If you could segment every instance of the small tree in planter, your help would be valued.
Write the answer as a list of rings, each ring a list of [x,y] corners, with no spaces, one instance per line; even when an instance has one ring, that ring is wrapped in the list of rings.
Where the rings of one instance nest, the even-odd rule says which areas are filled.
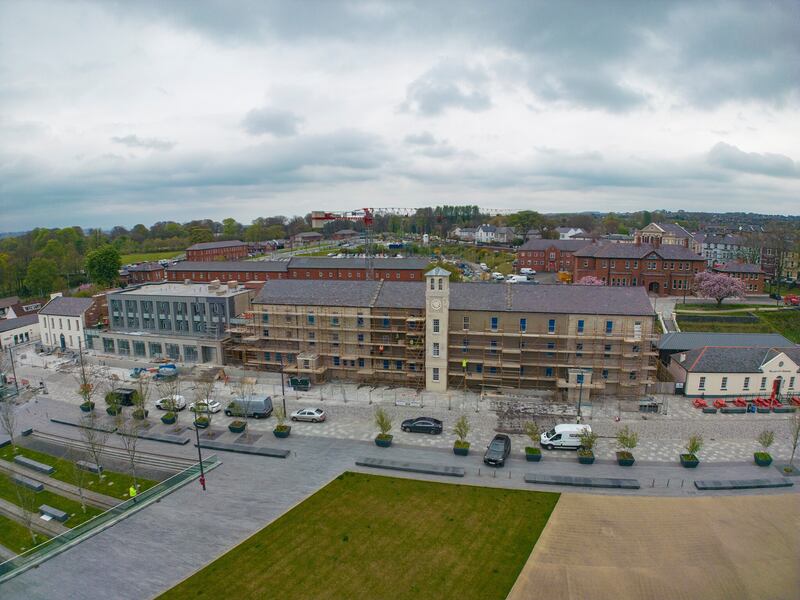
[[[96,404],[92,401],[92,397],[96,391],[98,378],[97,374],[91,367],[86,365],[83,360],[82,350],[79,355],[80,359],[78,372],[76,378],[78,385],[78,393],[84,399],[80,406],[81,411],[88,412],[94,410]]]
[[[540,431],[536,422],[532,421],[529,421],[524,424],[524,429],[525,433],[530,439],[533,444],[536,444],[540,442]],[[535,446],[527,446],[525,449],[527,461],[536,462],[540,461],[542,456],[540,448]]]
[[[387,412],[381,407],[375,409],[374,417],[375,423],[380,432],[376,437],[375,440],[376,445],[383,447],[389,447],[392,442],[393,436],[388,433],[392,427],[391,419]]]
[[[147,417],[149,413],[146,407],[147,401],[150,395],[150,383],[149,378],[141,374],[137,382],[137,388],[132,397],[133,405],[132,417],[137,420],[144,421]]]
[[[214,390],[214,381],[202,381],[197,384],[194,395],[195,401],[195,417],[194,422],[195,426],[204,429],[209,428],[211,424],[212,414],[209,408],[209,404],[213,396]],[[197,410],[199,406],[202,410]]]
[[[453,430],[457,438],[454,444],[453,450],[456,455],[466,456],[469,452],[470,444],[466,439],[471,430],[471,426],[466,415],[461,415],[454,425]]]
[[[763,449],[764,450],[754,453],[754,459],[757,465],[762,466],[768,466],[772,463],[772,458],[767,449],[773,444],[775,435],[773,430],[764,430],[757,436],[756,440]]]
[[[285,424],[286,416],[282,406],[281,405],[274,407],[274,412],[278,424],[276,426],[273,431],[275,436],[281,438],[285,438],[290,435],[291,427],[290,425]]]
[[[619,466],[632,466],[635,460],[631,451],[638,445],[638,434],[630,430],[627,425],[617,432],[617,444],[620,449],[617,453],[617,458]]]
[[[702,448],[703,444],[703,438],[698,434],[692,434],[689,438],[685,448],[687,452],[680,455],[680,464],[686,468],[696,468],[700,461],[696,455]]]
[[[253,378],[244,376],[233,384],[236,398],[231,404],[231,413],[237,418],[229,424],[229,430],[235,433],[241,433],[246,431],[248,417],[251,399],[254,393],[256,380]]]
[[[794,460],[797,448],[800,441],[800,413],[796,412],[792,417],[790,433],[790,443],[792,450],[789,463],[783,467],[783,471],[787,473],[792,473],[795,471]]]
[[[593,464],[595,458],[593,453],[593,449],[599,436],[589,428],[585,427],[580,432],[579,437],[581,445],[577,452],[579,462],[582,464]]]
[[[180,378],[177,374],[176,376],[158,380],[155,385],[160,398],[166,399],[164,403],[168,411],[161,417],[161,421],[167,425],[175,425],[174,430],[177,432],[181,428],[177,425],[178,417],[178,408],[176,398],[180,393]]]

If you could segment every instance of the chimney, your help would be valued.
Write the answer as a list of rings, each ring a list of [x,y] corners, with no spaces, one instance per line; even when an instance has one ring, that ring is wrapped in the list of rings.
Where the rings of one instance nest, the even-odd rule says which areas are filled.
[[[641,246],[642,241],[641,239],[641,235],[637,233],[635,236],[635,245],[637,246]]]

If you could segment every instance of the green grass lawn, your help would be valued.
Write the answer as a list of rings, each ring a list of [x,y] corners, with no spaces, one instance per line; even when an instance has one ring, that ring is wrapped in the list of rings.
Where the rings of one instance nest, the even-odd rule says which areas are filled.
[[[0,544],[12,551],[19,554],[33,547],[33,541],[29,532],[25,526],[5,516],[0,514]],[[40,533],[36,533],[37,545],[47,541],[49,537]]]
[[[152,252],[144,253],[136,253],[121,255],[122,265],[145,262],[156,261],[163,259],[171,259],[184,253],[181,251],[173,250],[171,251]]]
[[[125,500],[132,481],[131,475],[110,471],[105,471],[102,481],[97,474],[87,472],[83,474],[83,487],[121,500]],[[49,477],[75,485],[75,472],[69,460],[34,450],[17,446],[17,453],[36,461],[55,467],[55,471]],[[12,462],[14,454],[10,445],[0,449],[0,459]],[[157,482],[152,480],[136,478],[141,492],[157,484]]]
[[[393,599],[446,598],[488,600],[505,598],[529,556],[558,499],[559,494],[427,482],[347,472],[252,537],[161,596],[168,599],[278,597],[284,599],[314,599],[329,598],[366,599],[389,598]]]
[[[70,499],[56,494],[47,490],[35,493],[36,502],[32,512],[38,513],[38,508],[41,504],[45,504],[63,511],[71,515],[64,524],[69,527],[74,527],[84,522],[97,515],[101,514],[101,510],[87,505],[85,513],[82,509],[79,501]],[[19,505],[19,498],[16,491],[17,484],[14,483],[8,475],[0,472],[0,497],[14,504]]]
[[[753,323],[724,323],[707,321],[693,322],[682,319],[678,316],[678,324],[681,331],[690,332],[702,331],[728,333],[778,333],[796,343],[800,343],[800,310],[786,310],[784,311],[760,312],[753,312],[759,320]]]

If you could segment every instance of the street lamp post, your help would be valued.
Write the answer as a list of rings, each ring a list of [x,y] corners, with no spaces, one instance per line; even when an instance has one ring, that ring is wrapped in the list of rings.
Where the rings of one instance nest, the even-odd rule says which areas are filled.
[[[195,425],[193,428],[195,432],[196,436],[196,444],[198,452],[198,457],[200,468],[200,483],[202,487],[203,491],[206,491],[206,484],[205,480],[203,462],[201,453],[201,449],[199,437],[199,428]]]
[[[285,418],[286,416],[286,410],[285,393],[284,374],[284,370],[283,355],[281,355],[280,368],[281,387],[282,391],[282,396],[283,412]]]
[[[577,406],[577,413],[578,421],[580,422],[582,415],[581,411],[582,405],[582,391],[584,380],[584,373],[586,373],[582,370],[578,375],[579,379],[579,396]]]

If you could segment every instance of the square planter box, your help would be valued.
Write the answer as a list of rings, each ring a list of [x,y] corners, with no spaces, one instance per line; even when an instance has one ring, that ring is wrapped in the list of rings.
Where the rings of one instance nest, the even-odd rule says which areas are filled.
[[[765,467],[769,466],[772,462],[772,458],[769,454],[765,453],[754,453],[754,461],[758,466]]]
[[[211,425],[209,421],[202,422],[194,421],[194,425],[198,428],[203,429],[207,428]]]
[[[793,413],[796,411],[796,407],[790,406],[785,406],[781,407],[778,407],[773,409],[774,414],[775,413]]]
[[[526,451],[526,461],[531,462],[537,462],[541,461],[542,456],[541,452],[534,453],[530,453]]]
[[[234,433],[243,433],[246,427],[246,423],[239,423],[233,422],[228,425],[229,431],[233,432]]]
[[[728,407],[721,409],[721,412],[725,414],[745,414],[747,409],[745,408],[747,407]]]
[[[628,453],[617,452],[617,461],[619,466],[629,467],[634,465],[635,459],[632,454]]]
[[[274,428],[273,433],[276,438],[288,438],[290,434],[291,428],[291,426],[286,426],[288,427],[284,430],[279,430],[275,429]]]
[[[177,421],[177,417],[175,416],[168,417],[167,415],[163,415],[161,418],[162,423],[167,425],[171,425],[175,423]]]
[[[454,446],[453,449],[454,454],[460,456],[466,456],[469,454],[469,450],[470,450],[469,446],[463,447]]]
[[[681,465],[685,468],[695,468],[699,465],[699,460],[696,456],[692,455],[682,454],[680,457],[680,461]]]
[[[578,460],[580,464],[588,465],[593,464],[595,460],[595,456],[593,454],[588,456],[580,455],[579,453],[578,458]]]
[[[713,414],[717,413],[718,408],[712,407],[706,407],[702,409],[702,412],[706,414]]]
[[[761,407],[757,407],[756,412],[762,414],[769,414],[771,411],[771,409],[767,407],[765,408]]]
[[[377,446],[386,448],[391,446],[393,436],[388,435],[384,438],[376,437],[375,439],[375,443]]]
[[[95,406],[95,403],[91,402],[87,403],[82,403],[80,406],[80,410],[87,413],[93,411]]]

